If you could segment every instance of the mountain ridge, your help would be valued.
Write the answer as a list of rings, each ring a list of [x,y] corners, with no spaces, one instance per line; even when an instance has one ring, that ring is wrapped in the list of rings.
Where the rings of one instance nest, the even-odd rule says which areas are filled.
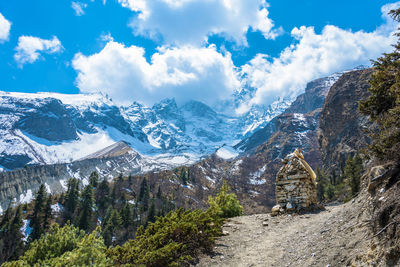
[[[277,104],[266,114],[260,114],[252,115],[257,122],[257,126],[252,126],[252,120],[248,120],[246,116],[228,116],[217,112],[203,103],[192,101],[178,107],[174,99],[166,99],[150,108],[138,103],[134,103],[129,106],[117,106],[109,99],[102,95],[66,95],[51,93],[30,94],[26,93],[10,93],[0,92],[0,154],[9,159],[0,163],[1,167],[6,170],[22,167],[26,164],[40,164],[65,163],[77,160],[119,141],[127,141],[137,152],[149,156],[153,155],[168,154],[172,156],[188,153],[192,154],[192,158],[198,158],[213,153],[215,149],[227,142],[231,145],[245,135],[250,133],[248,129],[256,128],[268,119],[281,112],[282,108]],[[283,108],[288,104],[283,102]]]

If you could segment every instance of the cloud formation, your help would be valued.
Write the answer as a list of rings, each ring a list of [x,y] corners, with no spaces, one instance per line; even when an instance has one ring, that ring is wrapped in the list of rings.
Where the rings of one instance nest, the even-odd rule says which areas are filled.
[[[78,2],[74,2],[74,0],[71,4],[71,6],[74,11],[76,16],[81,16],[85,14],[84,8],[88,7],[86,3]]]
[[[60,52],[64,49],[59,40],[55,35],[51,40],[42,39],[37,37],[29,36],[20,36],[18,40],[18,44],[16,48],[15,47],[16,52],[14,55],[14,59],[18,64],[21,68],[24,64],[36,62],[40,57],[41,53],[53,54],[59,52]]]
[[[2,43],[8,40],[10,32],[11,24],[0,12],[0,43]]]
[[[369,33],[362,31],[353,32],[348,30],[344,30],[332,25],[325,26],[321,34],[317,34],[313,27],[295,27],[291,32],[292,37],[296,39],[297,43],[288,47],[282,52],[278,58],[269,58],[267,55],[259,54],[247,64],[242,67],[242,74],[246,80],[245,82],[253,87],[257,90],[253,98],[239,108],[239,112],[245,112],[254,104],[269,104],[278,97],[295,96],[302,92],[308,82],[314,79],[328,75],[334,72],[352,68],[358,65],[369,65],[371,59],[375,59],[380,56],[383,52],[388,52],[392,50],[391,46],[396,40],[393,34],[398,25],[387,15],[387,11],[395,7],[400,5],[397,3],[382,7],[383,17],[386,23],[374,31]]]
[[[133,46],[127,47],[117,42],[109,41],[99,53],[87,56],[77,53],[72,62],[72,66],[78,73],[76,84],[82,92],[94,92],[103,91],[120,103],[127,104],[138,101],[151,105],[155,102],[168,97],[174,97],[181,102],[192,99],[199,100],[211,105],[222,99],[228,99],[239,84],[230,54],[223,55],[217,52],[214,46],[203,48],[196,48],[189,46],[178,48],[159,48],[158,52],[153,55],[150,63],[146,61],[144,48]]]
[[[175,97],[179,101],[194,99],[212,105],[231,97],[234,91],[246,85],[254,88],[255,92],[236,112],[241,113],[248,111],[251,106],[257,104],[269,105],[279,97],[295,97],[303,91],[309,81],[360,65],[369,65],[371,59],[379,57],[382,53],[391,51],[396,38],[393,34],[398,25],[387,15],[387,11],[400,4],[382,6],[384,23],[373,32],[345,30],[332,25],[325,26],[321,33],[316,33],[313,27],[295,27],[290,33],[296,42],[283,50],[279,57],[273,58],[261,53],[241,67],[234,66],[230,53],[218,53],[215,46],[199,47],[195,45],[163,46],[152,56],[150,62],[146,61],[144,48],[125,45],[114,41],[110,35],[104,39],[107,43],[101,51],[92,55],[76,54],[71,64],[77,72],[76,85],[83,92],[95,92],[102,91],[109,94],[113,99],[126,104],[136,100],[150,105],[166,97]],[[149,3],[145,0],[126,1],[132,10],[144,10],[138,16],[149,17],[154,10],[148,8]],[[163,4],[174,6],[178,9],[187,4],[193,4],[196,0],[163,0]],[[203,0],[207,3],[216,3],[211,0]]]
[[[274,29],[274,23],[268,16],[267,3],[263,0],[117,0],[121,5],[138,13],[129,25],[133,28],[135,34],[146,36],[155,39],[162,38],[166,43],[180,45],[185,44],[198,45],[207,41],[207,37],[214,34],[218,34],[223,36],[228,39],[235,41],[238,45],[247,45],[246,34],[248,30],[259,31],[268,39],[273,39],[280,33],[281,29]]]

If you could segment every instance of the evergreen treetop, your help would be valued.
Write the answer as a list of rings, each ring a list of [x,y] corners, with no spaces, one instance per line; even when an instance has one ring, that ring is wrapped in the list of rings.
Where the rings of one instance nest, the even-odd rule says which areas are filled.
[[[371,94],[367,99],[360,101],[359,106],[360,111],[364,114],[370,116],[371,120],[377,123],[378,129],[371,134],[373,141],[369,148],[377,158],[381,160],[387,160],[399,163],[400,159],[400,129],[399,125],[400,117],[400,39],[394,46],[394,51],[390,53],[386,53],[381,57],[374,61],[373,64],[375,70],[370,81],[370,86],[369,90]],[[400,22],[400,9],[389,11],[395,21]],[[399,37],[400,33],[395,34]]]

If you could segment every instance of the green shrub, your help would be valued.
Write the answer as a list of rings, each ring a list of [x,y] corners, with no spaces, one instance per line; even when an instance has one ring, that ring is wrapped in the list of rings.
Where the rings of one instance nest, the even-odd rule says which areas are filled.
[[[213,215],[221,218],[229,218],[242,215],[243,213],[243,207],[239,203],[238,199],[234,193],[228,193],[229,189],[228,184],[224,181],[219,193],[215,198],[209,196],[209,203],[210,207],[209,210]]]
[[[10,267],[13,266],[88,266],[92,265],[99,266],[112,266],[110,259],[107,259],[105,254],[106,250],[104,243],[99,233],[100,229],[98,228],[90,234],[85,234],[85,232],[73,226],[69,225],[61,228],[56,223],[49,233],[45,234],[39,239],[32,242],[28,251],[16,261],[4,263],[2,266]]]
[[[170,212],[164,217],[158,217],[154,223],[150,223],[146,229],[141,226],[138,230],[136,239],[128,241],[124,245],[109,249],[108,253],[117,265],[125,265],[166,266],[179,266],[184,264],[191,260],[193,256],[196,256],[199,251],[210,251],[213,246],[215,237],[221,233],[221,229],[222,221],[213,217],[210,212],[204,212],[200,210],[188,211],[184,211],[182,208],[175,211]]]

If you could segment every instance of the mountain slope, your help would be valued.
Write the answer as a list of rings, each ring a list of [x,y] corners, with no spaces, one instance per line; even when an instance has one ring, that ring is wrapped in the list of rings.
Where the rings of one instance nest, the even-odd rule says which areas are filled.
[[[368,89],[370,86],[368,82],[371,76],[372,69],[368,69],[344,74],[332,87],[329,92],[322,110],[319,126],[318,137],[322,153],[322,157],[324,165],[327,169],[339,172],[343,169],[348,156],[353,155],[361,149],[366,147],[370,140],[366,132],[367,128],[371,130],[372,125],[367,117],[360,114],[358,110],[358,102],[362,99],[366,99],[369,95]]]
[[[337,79],[338,74],[331,77],[320,79],[309,84],[305,93],[299,96],[284,113],[276,117],[264,128],[243,142],[251,149],[236,158],[237,154],[230,146],[225,145],[227,141],[238,138],[238,132],[238,118],[218,113],[202,103],[192,101],[180,107],[171,99],[163,101],[151,108],[135,103],[117,110],[105,104],[99,108],[99,104],[107,101],[93,102],[81,101],[78,107],[69,106],[65,108],[75,111],[70,113],[73,121],[83,117],[72,114],[79,113],[106,119],[116,118],[113,129],[107,124],[93,124],[94,118],[86,122],[86,129],[92,129],[94,133],[83,132],[81,124],[74,123],[79,141],[71,141],[64,143],[44,141],[25,133],[18,129],[12,130],[24,138],[31,137],[27,144],[34,144],[35,151],[48,151],[53,147],[65,149],[68,145],[72,148],[77,147],[76,153],[82,161],[46,166],[29,166],[22,169],[0,174],[0,180],[3,184],[0,190],[0,204],[4,208],[10,199],[14,198],[18,201],[25,198],[30,188],[33,193],[40,183],[48,183],[53,193],[62,190],[61,182],[70,177],[76,177],[86,181],[91,171],[98,171],[101,177],[113,178],[121,173],[125,175],[147,175],[153,179],[162,181],[163,177],[173,175],[173,168],[184,165],[188,166],[191,177],[200,184],[195,191],[196,201],[204,203],[209,192],[205,188],[217,188],[225,178],[244,203],[246,213],[250,213],[267,211],[274,203],[274,181],[277,170],[281,167],[281,159],[296,148],[302,148],[306,159],[313,168],[322,164],[317,135],[322,102],[332,82]],[[122,132],[133,131],[134,127],[147,138],[148,143],[140,141],[140,133],[136,138]],[[269,132],[256,142],[251,142],[260,133]],[[93,136],[97,136],[101,145],[89,142]],[[88,149],[79,142],[88,140]],[[258,142],[263,142],[259,147],[253,147]],[[211,157],[200,157],[214,152]],[[40,178],[36,173],[35,169],[40,170]],[[85,149],[85,156],[78,153]],[[33,140],[38,140],[43,143],[34,143]],[[115,144],[122,139],[126,142]]]
[[[202,156],[211,154],[219,147],[225,144],[232,145],[281,112],[287,106],[287,102],[276,103],[264,112],[255,112],[259,107],[255,107],[248,113],[241,116],[229,116],[215,111],[203,103],[192,101],[178,107],[174,99],[166,99],[150,108],[138,103],[134,103],[129,106],[118,106],[109,99],[101,95],[66,95],[50,93],[29,94],[25,93],[0,93],[0,169],[10,170],[22,167],[28,164],[44,164],[65,163],[77,160],[119,141],[125,141],[136,151],[142,154],[150,156],[169,155],[173,157],[178,155],[191,154],[191,158],[196,160]]]
[[[279,121],[288,120],[290,115],[288,114],[298,114],[296,115],[292,115],[291,118],[298,121],[303,119],[303,114],[311,113],[322,107],[326,96],[330,88],[346,71],[332,74],[332,75],[312,81],[308,83],[303,94],[300,94],[282,114],[273,119],[263,128],[256,131],[250,136],[246,138],[236,145],[235,148],[247,152],[253,150],[260,145],[266,142],[278,130],[280,123]],[[298,122],[294,122],[294,124],[298,124]],[[300,135],[301,133],[301,129],[299,129]]]

